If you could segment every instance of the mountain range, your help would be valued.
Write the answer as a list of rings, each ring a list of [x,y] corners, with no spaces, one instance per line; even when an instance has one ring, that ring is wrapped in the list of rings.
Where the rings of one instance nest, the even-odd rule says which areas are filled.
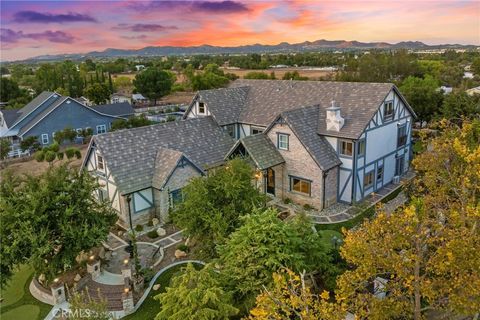
[[[472,49],[478,47],[473,45],[448,44],[436,45],[428,45],[422,42],[416,41],[406,41],[393,44],[385,42],[366,42],[339,40],[322,40],[312,41],[308,41],[292,44],[285,42],[274,45],[257,44],[227,47],[206,45],[185,47],[175,46],[150,46],[139,49],[123,49],[109,48],[102,51],[94,51],[86,53],[48,55],[38,56],[27,60],[30,61],[40,61],[66,59],[79,60],[89,58],[108,58],[131,57],[147,57],[177,55],[214,54],[236,54],[259,53],[279,53],[315,51],[337,51],[379,49],[385,50],[402,48],[415,50],[428,49],[444,49],[455,48]]]

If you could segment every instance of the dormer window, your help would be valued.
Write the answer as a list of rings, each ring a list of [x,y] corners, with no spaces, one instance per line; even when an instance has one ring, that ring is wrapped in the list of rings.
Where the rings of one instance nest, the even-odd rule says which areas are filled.
[[[97,155],[97,168],[98,170],[102,170],[103,172],[104,168],[104,164],[103,157],[99,155]]]
[[[205,114],[205,104],[203,102],[199,102],[198,113],[201,114]]]
[[[393,101],[389,101],[384,103],[384,120],[392,120],[394,116],[394,110]]]

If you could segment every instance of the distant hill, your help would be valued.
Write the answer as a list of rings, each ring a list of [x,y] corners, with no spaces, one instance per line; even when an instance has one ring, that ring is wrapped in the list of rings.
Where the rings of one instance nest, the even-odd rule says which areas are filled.
[[[65,59],[79,60],[89,58],[106,58],[129,57],[146,57],[176,55],[215,54],[236,54],[257,53],[294,52],[317,51],[335,51],[379,49],[398,49],[402,48],[418,50],[423,49],[438,49],[459,48],[472,49],[478,47],[473,45],[448,44],[436,45],[428,45],[422,42],[414,41],[401,42],[394,44],[383,42],[366,42],[339,40],[324,40],[308,41],[292,44],[285,42],[280,43],[276,45],[268,45],[258,44],[229,47],[215,46],[207,45],[183,47],[173,46],[150,46],[134,50],[110,48],[100,51],[94,51],[87,53],[51,55],[36,56],[25,61],[41,61]]]

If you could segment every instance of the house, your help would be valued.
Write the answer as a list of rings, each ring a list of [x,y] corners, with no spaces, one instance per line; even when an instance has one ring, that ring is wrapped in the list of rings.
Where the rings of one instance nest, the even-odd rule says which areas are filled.
[[[156,216],[164,222],[170,208],[182,199],[182,188],[194,177],[204,175],[209,170],[224,163],[224,157],[234,144],[234,140],[216,124],[212,117],[203,117],[198,119],[170,122],[97,135],[92,138],[82,166],[86,170],[97,179],[101,187],[98,197],[102,199],[108,199],[111,203],[113,208],[117,210],[120,224],[128,228],[140,223],[144,223]]]
[[[93,103],[87,98],[83,96],[82,96],[78,98],[75,98],[75,100],[82,104],[87,106],[91,106],[95,104]]]
[[[310,205],[320,210],[338,202],[349,204],[360,201],[373,192],[378,192],[387,184],[398,181],[399,177],[407,172],[411,158],[411,127],[415,114],[395,85],[388,83],[369,83],[275,80],[235,80],[228,88],[199,91],[186,111],[184,119],[210,117],[237,142],[225,156],[247,155],[256,166],[259,187],[264,192],[283,199],[288,198],[298,203]]]
[[[473,79],[474,77],[474,76],[473,72],[464,72],[463,78],[466,79]]]
[[[110,103],[114,104],[117,103],[129,103],[133,102],[130,100],[132,100],[130,96],[120,93],[113,93],[110,97]]]
[[[135,107],[141,107],[148,106],[149,104],[149,99],[145,97],[141,94],[139,93],[135,93],[137,94],[132,94],[132,99],[131,97],[132,103]]]
[[[25,138],[31,136],[36,136],[41,144],[46,145],[52,143],[55,132],[62,130],[68,127],[79,131],[83,129],[89,128],[93,129],[94,134],[100,134],[108,131],[112,122],[118,119],[126,119],[134,114],[133,109],[128,103],[121,104],[105,105],[87,106],[70,97],[62,96],[57,93],[44,91],[21,109],[11,110],[0,110],[0,137],[6,137],[10,139],[13,145],[13,149],[18,148],[19,142]]]
[[[453,89],[451,86],[442,85],[442,86],[437,89],[438,91],[443,93],[445,95],[452,93]]]

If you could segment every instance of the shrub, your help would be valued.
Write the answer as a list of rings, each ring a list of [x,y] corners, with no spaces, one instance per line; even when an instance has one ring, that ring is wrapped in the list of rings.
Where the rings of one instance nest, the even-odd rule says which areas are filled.
[[[68,159],[72,159],[75,155],[75,148],[71,147],[65,149],[65,154]]]
[[[77,159],[81,159],[82,156],[80,150],[76,149],[75,152],[75,156]]]
[[[183,244],[178,245],[177,248],[179,250],[186,252],[190,251],[189,250],[188,246],[182,243]]]
[[[53,151],[49,150],[45,152],[45,156],[44,157],[45,161],[49,162],[53,162],[54,161],[56,157],[56,153]]]
[[[152,230],[148,232],[147,235],[149,238],[154,239],[158,237],[158,234],[156,230]]]
[[[304,204],[303,207],[303,209],[308,211],[316,209],[314,207],[308,204]]]
[[[64,153],[63,152],[59,152],[57,153],[57,157],[59,160],[63,160],[64,158]]]
[[[52,143],[49,147],[49,150],[55,152],[55,153],[59,151],[59,144],[56,142]]]
[[[153,227],[153,220],[149,220],[147,224],[147,226],[151,227],[152,225]]]
[[[135,231],[139,232],[143,231],[143,226],[139,224],[138,223],[135,227]]]
[[[34,156],[36,161],[39,162],[43,162],[45,159],[45,153],[42,151],[37,151]]]
[[[285,198],[283,201],[284,204],[291,204],[292,202],[293,201],[289,198]]]

